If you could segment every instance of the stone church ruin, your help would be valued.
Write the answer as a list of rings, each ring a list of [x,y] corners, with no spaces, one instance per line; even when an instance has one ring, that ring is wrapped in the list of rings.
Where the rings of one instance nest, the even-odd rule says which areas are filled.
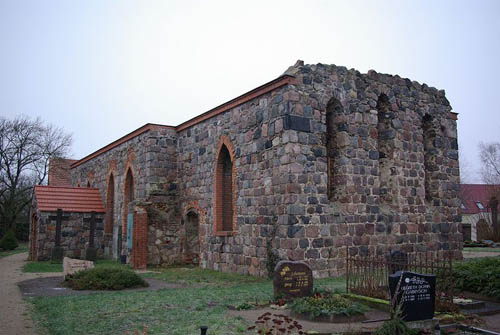
[[[444,92],[410,80],[370,71],[366,74],[333,65],[305,65],[300,60],[280,77],[177,126],[147,124],[79,160],[56,159],[52,161],[48,188],[97,188],[105,212],[95,242],[100,254],[115,259],[123,258],[138,268],[179,263],[195,263],[204,268],[265,276],[271,253],[279,260],[306,261],[313,270],[315,277],[335,276],[344,272],[346,255],[382,255],[391,250],[440,253],[451,250],[460,259],[462,243],[459,208],[459,172],[456,115],[452,110]],[[31,229],[31,259],[41,259],[50,252],[41,247],[51,235],[36,233],[54,223],[34,214]],[[62,245],[75,244],[70,233],[63,237]],[[88,235],[74,234],[80,240]]]

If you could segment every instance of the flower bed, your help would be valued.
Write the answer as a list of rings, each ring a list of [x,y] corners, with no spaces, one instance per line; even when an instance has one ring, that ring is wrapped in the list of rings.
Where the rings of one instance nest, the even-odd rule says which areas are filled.
[[[354,302],[338,294],[327,291],[317,291],[310,297],[305,297],[296,299],[287,305],[294,316],[298,318],[314,321],[337,323],[356,322],[365,320],[364,314],[367,310],[366,306]]]

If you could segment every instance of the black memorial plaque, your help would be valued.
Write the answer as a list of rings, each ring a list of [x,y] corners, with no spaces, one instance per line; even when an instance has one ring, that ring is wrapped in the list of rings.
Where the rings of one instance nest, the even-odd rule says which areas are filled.
[[[276,266],[274,272],[274,277],[273,281],[274,293],[275,298],[283,298],[287,299],[313,295],[312,294],[313,282],[312,270],[306,263],[297,261],[280,261]]]
[[[389,283],[391,295],[391,301],[394,301],[394,297],[397,293],[396,304],[401,306],[402,315],[403,321],[414,321],[431,319],[434,317],[435,305],[435,299],[436,275],[427,275],[403,271],[401,271],[389,276]]]

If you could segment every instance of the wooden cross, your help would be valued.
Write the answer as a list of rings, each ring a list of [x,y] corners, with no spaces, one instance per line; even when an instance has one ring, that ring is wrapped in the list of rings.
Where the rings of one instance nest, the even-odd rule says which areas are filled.
[[[100,218],[98,219],[94,216],[96,216],[96,212],[94,211],[91,212],[91,217],[89,218],[84,218],[83,221],[87,223],[88,222],[90,223],[90,227],[89,244],[89,248],[94,248],[94,244],[95,228],[96,223],[102,223],[102,219]]]
[[[55,245],[56,247],[60,247],[61,239],[61,229],[62,221],[69,221],[70,217],[71,216],[65,215],[67,216],[63,216],[63,212],[62,209],[57,209],[57,215],[55,216],[49,216],[49,220],[55,220],[56,222],[56,232]]]

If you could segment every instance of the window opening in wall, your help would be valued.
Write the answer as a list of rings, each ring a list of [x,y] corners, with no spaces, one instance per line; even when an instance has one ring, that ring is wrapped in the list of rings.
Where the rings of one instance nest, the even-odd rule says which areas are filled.
[[[339,100],[333,98],[327,103],[326,114],[326,139],[328,186],[328,198],[333,201],[335,197],[335,179],[337,176],[337,171],[336,161],[339,155],[339,149],[337,139],[338,126],[340,126],[336,124],[335,116],[343,114],[343,108]]]
[[[462,203],[461,205],[461,209],[464,210],[466,210],[467,209],[465,205]]]
[[[128,202],[132,202],[134,199],[134,192],[133,177],[131,172],[130,169],[127,171],[126,182],[126,195]]]
[[[483,205],[480,201],[476,201],[478,202],[475,202],[478,208],[482,210],[485,209]]]
[[[394,142],[396,135],[396,131],[393,126],[394,112],[391,111],[390,103],[388,98],[385,94],[381,94],[377,103],[377,107],[378,125],[377,123],[378,137],[379,167],[380,195],[383,202],[389,203],[393,203],[395,194],[397,190],[396,184],[397,172],[394,159]]]
[[[433,182],[433,175],[438,169],[436,163],[437,149],[433,146],[436,138],[436,131],[433,125],[433,121],[432,117],[427,113],[422,120],[423,135],[424,155],[424,159],[425,179],[424,183],[425,187],[425,198],[428,202],[438,198],[439,197],[436,191],[436,183],[438,182]]]
[[[114,178],[113,174],[111,174],[108,181],[107,191],[106,202],[106,218],[105,233],[112,233],[112,231],[114,223]]]
[[[234,199],[233,190],[233,164],[228,148],[223,144],[218,155],[216,177],[216,191],[217,196],[215,209],[217,212],[217,216],[216,229],[219,231],[229,232],[233,230],[233,197]]]

